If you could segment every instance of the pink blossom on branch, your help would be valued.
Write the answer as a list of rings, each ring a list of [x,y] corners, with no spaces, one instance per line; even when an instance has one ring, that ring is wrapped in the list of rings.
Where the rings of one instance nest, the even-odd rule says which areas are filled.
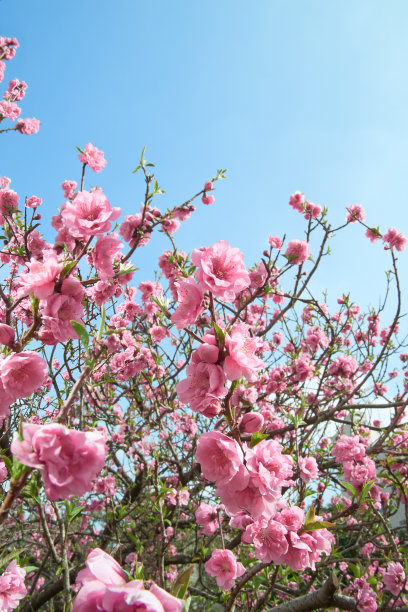
[[[24,582],[26,571],[18,565],[14,559],[9,564],[3,574],[0,575],[0,610],[7,612],[15,609],[19,606],[20,600],[26,596],[28,592]]]
[[[15,399],[21,399],[29,396],[44,383],[47,375],[47,365],[44,359],[39,356],[35,351],[25,351],[20,353],[12,353],[1,362],[0,367],[0,377],[5,392]]]
[[[85,191],[78,192],[76,196],[72,202],[67,202],[65,206],[61,211],[62,220],[65,226],[72,235],[78,239],[87,239],[96,235],[100,235],[109,231],[111,226],[111,221],[115,221],[120,216],[121,208],[112,208],[102,190],[97,189],[91,192]]]
[[[216,578],[218,586],[225,591],[229,591],[233,587],[235,580],[245,573],[245,569],[241,562],[237,562],[235,555],[231,550],[226,550],[216,549],[212,552],[211,557],[205,564],[205,571],[212,576]]]
[[[212,247],[204,247],[199,250],[194,250],[192,256],[192,261],[197,267],[196,277],[199,284],[204,290],[211,291],[214,296],[222,300],[233,301],[238,294],[250,285],[250,278],[244,264],[244,259],[243,255],[239,249],[230,247],[229,243],[225,241],[220,241],[215,243]]]
[[[408,241],[408,240],[402,233],[398,232],[399,231],[392,227],[384,234],[382,239],[385,244],[390,248],[396,248],[397,251],[403,251]]]
[[[296,239],[289,242],[285,255],[290,263],[301,265],[311,256],[311,252],[310,247],[307,241],[301,241]]]
[[[101,470],[105,464],[107,449],[105,442],[105,436],[97,430],[83,431],[71,430],[60,424],[38,425],[23,423],[22,428],[23,440],[15,438],[11,446],[11,450],[21,464],[34,468],[40,469],[43,475],[46,495],[52,501],[65,499],[71,495],[82,495],[93,488],[91,482]]]
[[[93,171],[97,173],[101,172],[103,168],[107,165],[107,163],[104,157],[104,152],[99,150],[89,142],[84,149],[84,153],[79,154],[78,157],[81,162],[88,165]]]

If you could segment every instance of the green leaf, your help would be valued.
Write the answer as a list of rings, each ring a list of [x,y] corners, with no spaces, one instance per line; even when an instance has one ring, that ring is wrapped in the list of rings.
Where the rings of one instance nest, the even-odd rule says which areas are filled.
[[[349,561],[348,566],[351,570],[355,578],[360,578],[361,576],[361,571],[359,567],[355,564],[350,562]]]
[[[334,526],[334,524],[330,522],[322,520],[320,520],[316,521],[310,522],[304,525],[303,530],[306,531],[311,531],[320,529],[325,528],[329,528]]]
[[[19,553],[20,554],[26,550],[26,548],[20,548],[10,553],[1,559],[0,560],[0,568],[4,567],[5,566],[14,559],[18,557]]]
[[[34,572],[38,571],[39,568],[35,566],[29,565],[25,566],[24,565],[24,570],[25,570],[27,574],[31,572]]]
[[[89,335],[87,331],[83,325],[76,321],[72,320],[70,322],[74,330],[77,334],[80,340],[86,349],[88,349],[89,343]]]
[[[190,595],[185,601],[184,605],[183,610],[182,612],[187,612],[189,611],[192,600],[192,598]]]
[[[315,518],[315,509],[313,504],[312,504],[308,511],[308,512],[305,519],[305,525],[306,525],[313,522]]]
[[[69,274],[75,267],[77,265],[77,261],[76,260],[68,262],[64,265],[60,275],[61,279],[62,279],[66,278]]]
[[[139,165],[131,172],[133,173],[137,173],[138,171],[139,169],[140,171],[141,165]]]
[[[368,494],[375,482],[376,481],[372,480],[363,485],[360,495],[359,499],[359,503],[363,503],[366,498],[367,498]]]
[[[76,146],[76,148],[81,154],[85,154],[85,151],[80,148],[81,147]]]
[[[356,489],[349,483],[345,481],[341,483],[353,496],[357,498],[358,496]]]
[[[220,346],[223,346],[225,341],[225,331],[223,331],[214,321],[213,327]]]
[[[264,433],[261,431],[257,432],[254,432],[251,437],[250,443],[250,447],[253,448],[260,442],[268,437],[268,434]]]
[[[187,590],[190,581],[194,566],[193,566],[185,570],[179,575],[172,588],[172,595],[181,599],[183,599]]]

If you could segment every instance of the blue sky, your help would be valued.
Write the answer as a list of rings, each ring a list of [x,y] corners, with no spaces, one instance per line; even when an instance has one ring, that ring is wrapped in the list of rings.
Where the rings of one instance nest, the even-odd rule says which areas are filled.
[[[334,224],[342,222],[348,204],[361,203],[366,210],[368,222],[385,230],[392,225],[408,235],[408,219],[406,199],[408,160],[408,39],[406,35],[408,4],[403,0],[383,1],[263,0],[182,0],[178,1],[98,0],[60,2],[23,0],[0,0],[1,34],[18,37],[21,46],[15,59],[8,64],[5,82],[16,76],[29,84],[21,115],[42,120],[40,134],[30,137],[4,133],[0,143],[0,174],[11,177],[20,196],[36,194],[44,198],[43,219],[48,218],[63,201],[60,185],[65,178],[79,180],[80,170],[75,147],[91,142],[104,151],[109,164],[101,175],[88,175],[86,186],[101,184],[111,203],[129,214],[138,211],[144,190],[140,176],[131,174],[143,146],[147,145],[147,159],[154,162],[159,183],[167,191],[159,202],[163,209],[184,201],[220,168],[228,168],[228,179],[217,186],[215,205],[200,208],[176,235],[177,245],[187,251],[223,238],[244,251],[248,267],[260,256],[269,234],[301,238],[304,226],[301,216],[288,207],[289,194],[301,189],[312,202],[328,205]],[[361,304],[377,303],[389,260],[380,245],[371,245],[356,225],[334,241],[332,257],[327,259],[313,289],[327,289],[334,297],[349,289]],[[149,277],[161,251],[169,246],[165,238],[159,236],[133,262],[141,269],[136,282]],[[400,256],[404,276],[408,269],[406,254]]]

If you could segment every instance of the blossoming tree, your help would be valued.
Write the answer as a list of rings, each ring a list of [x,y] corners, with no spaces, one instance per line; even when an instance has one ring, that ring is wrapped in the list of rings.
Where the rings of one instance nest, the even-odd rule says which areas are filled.
[[[18,196],[7,177],[0,178],[0,220],[2,227],[0,302],[0,478],[1,484],[0,609],[97,611],[270,610],[284,611],[334,609],[366,611],[407,610],[406,567],[408,512],[407,421],[408,375],[397,259],[408,240],[393,227],[384,232],[366,223],[361,205],[349,205],[343,226],[332,228],[328,212],[296,192],[288,204],[306,219],[303,239],[271,236],[254,266],[247,268],[242,251],[224,241],[195,249],[191,256],[177,249],[173,235],[195,210],[195,201],[213,205],[215,182],[225,177],[222,169],[187,201],[164,212],[155,206],[160,187],[143,152],[137,170],[143,174],[146,188],[141,212],[121,218],[121,209],[113,208],[102,190],[86,184],[107,165],[103,153],[89,142],[78,154],[80,183],[67,179],[62,185],[64,201],[51,223],[55,231],[53,243],[46,243],[39,229],[40,196]],[[336,311],[313,295],[310,289],[333,234],[359,223],[371,242],[382,243],[389,261],[387,295],[381,307],[364,313],[349,295],[338,296]],[[27,84],[13,79],[0,102],[0,132],[36,133],[40,125],[37,119],[18,119]],[[147,245],[156,229],[169,237],[169,249],[159,257],[160,277],[131,285],[140,250]],[[19,44],[14,38],[0,38],[0,77]],[[383,410],[384,419],[372,419],[370,409]]]

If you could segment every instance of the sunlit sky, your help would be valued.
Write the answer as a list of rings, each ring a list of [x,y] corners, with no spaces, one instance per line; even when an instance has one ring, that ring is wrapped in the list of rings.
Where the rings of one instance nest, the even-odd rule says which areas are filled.
[[[248,267],[259,258],[270,234],[302,239],[304,227],[302,217],[287,206],[290,193],[301,189],[311,201],[327,205],[334,225],[343,221],[347,204],[363,204],[369,225],[379,225],[384,232],[392,225],[408,235],[407,191],[408,141],[408,38],[406,34],[408,3],[403,0],[383,1],[270,0],[142,1],[71,0],[67,2],[20,0],[0,0],[1,35],[16,36],[21,46],[14,61],[8,63],[5,82],[14,77],[27,81],[29,89],[22,106],[22,117],[37,117],[42,123],[39,135],[2,134],[0,145],[0,175],[9,176],[21,197],[35,194],[45,199],[42,213],[45,223],[63,201],[60,185],[64,179],[80,179],[76,148],[90,142],[104,151],[109,165],[100,175],[88,174],[86,188],[99,183],[113,206],[120,206],[126,215],[138,211],[143,195],[142,177],[131,174],[145,145],[147,159],[155,163],[157,177],[166,194],[156,203],[165,210],[195,194],[218,168],[228,168],[227,180],[217,185],[216,203],[209,207],[201,205],[175,236],[177,245],[186,251],[224,239],[244,251]],[[362,305],[377,304],[389,259],[380,244],[371,245],[356,225],[334,240],[332,257],[327,258],[313,287],[316,292],[327,289],[333,298],[349,290]],[[150,278],[160,252],[169,246],[168,240],[159,234],[133,261],[140,269],[135,282]],[[408,269],[406,253],[399,258],[405,276]]]

